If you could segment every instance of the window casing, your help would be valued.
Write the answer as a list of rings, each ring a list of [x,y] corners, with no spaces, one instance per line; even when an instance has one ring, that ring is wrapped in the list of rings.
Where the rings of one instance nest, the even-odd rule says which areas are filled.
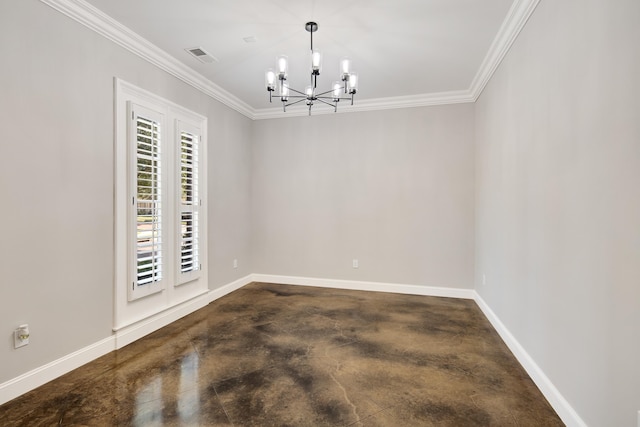
[[[206,269],[202,267],[207,256],[206,163],[206,118],[116,78],[115,199],[115,315],[114,331],[120,329],[202,295],[208,292]]]

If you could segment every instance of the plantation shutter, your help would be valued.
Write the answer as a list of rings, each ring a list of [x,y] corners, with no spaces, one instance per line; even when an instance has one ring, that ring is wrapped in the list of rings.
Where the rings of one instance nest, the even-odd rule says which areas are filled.
[[[179,278],[178,283],[184,283],[199,277],[200,265],[200,210],[199,177],[199,148],[200,141],[199,130],[179,121],[177,127],[180,141],[179,152],[179,217],[179,247],[178,251],[179,257]]]
[[[162,115],[139,106],[132,105],[132,148],[130,152],[134,159],[132,167],[132,214],[131,223],[135,232],[133,246],[133,258],[130,300],[162,290],[162,282],[165,272],[165,262],[164,251],[165,247],[164,212],[165,205],[163,182],[164,169],[162,139]]]

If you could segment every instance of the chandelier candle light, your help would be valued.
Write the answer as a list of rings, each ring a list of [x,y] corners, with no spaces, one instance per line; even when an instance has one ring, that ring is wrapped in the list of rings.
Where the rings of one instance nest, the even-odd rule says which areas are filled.
[[[339,100],[350,100],[353,106],[353,100],[358,88],[358,75],[350,70],[350,60],[344,57],[340,62],[340,81],[333,82],[332,89],[316,94],[317,81],[322,65],[322,54],[313,48],[313,33],[318,30],[318,24],[314,22],[306,22],[305,27],[306,31],[310,33],[311,43],[311,66],[310,85],[305,88],[304,92],[291,88],[287,82],[288,72],[288,63],[287,56],[281,55],[276,58],[276,70],[270,69],[266,71],[265,78],[266,87],[269,93],[270,103],[273,97],[280,98],[285,112],[287,107],[305,101],[311,116],[311,109],[316,101],[334,108],[336,113]],[[351,97],[341,97],[341,94],[347,94]],[[277,88],[278,94],[274,94]]]

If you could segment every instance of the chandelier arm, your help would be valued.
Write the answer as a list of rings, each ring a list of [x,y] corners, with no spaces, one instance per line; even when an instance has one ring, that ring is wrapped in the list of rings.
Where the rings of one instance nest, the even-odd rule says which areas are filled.
[[[303,92],[299,91],[290,87],[289,86],[289,90],[299,94],[305,97],[306,99],[307,95],[305,92]]]
[[[323,103],[332,107],[334,107],[334,104],[332,103],[327,102],[322,99],[318,98],[316,99],[321,102],[322,103]]]
[[[327,94],[330,93],[334,92],[334,89],[332,89],[318,94],[315,96],[319,97]],[[343,89],[341,86],[340,90]]]
[[[306,98],[302,98],[304,99],[301,99],[297,101],[290,103],[286,104],[285,107],[291,106],[306,100]]]
[[[335,98],[331,96],[324,96],[320,97],[319,96],[315,97],[318,99],[335,100],[349,100],[349,101],[353,98],[349,97],[343,97]]]
[[[296,99],[300,98],[303,99],[307,99],[306,94],[305,96],[297,95],[288,95],[285,97],[289,98],[293,98]],[[285,96],[280,95],[273,95],[274,98],[282,98]]]

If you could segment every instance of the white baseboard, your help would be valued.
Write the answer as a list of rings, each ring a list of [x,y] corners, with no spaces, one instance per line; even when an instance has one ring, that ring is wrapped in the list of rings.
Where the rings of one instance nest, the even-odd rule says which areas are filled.
[[[0,404],[5,403],[75,369],[108,353],[115,349],[115,337],[111,336],[60,358],[23,374],[6,382],[0,384]]]
[[[292,276],[286,276],[262,274],[253,274],[251,279],[255,282],[275,283],[340,289],[383,292],[427,296],[448,297],[452,298],[471,299],[475,299],[475,291],[471,289],[439,287],[413,285],[405,284],[396,284],[375,282],[313,278]]]
[[[587,427],[585,423],[526,351],[481,297],[473,289],[438,287],[358,281],[314,278],[260,274],[251,274],[213,290],[157,315],[116,331],[113,335],[1,384],[0,385],[0,404],[5,403],[85,364],[138,339],[252,282],[260,282],[354,290],[382,292],[467,299],[474,299],[490,322],[566,425],[570,427]]]
[[[102,356],[112,351],[122,347],[183,317],[205,306],[209,303],[251,282],[253,278],[249,275],[216,289],[208,291],[203,294],[156,315],[115,331],[113,335],[30,371],[10,380],[0,384],[0,405],[9,401]]]
[[[159,329],[199,309],[205,306],[209,303],[209,295],[210,291],[206,291],[195,297],[152,316],[115,330],[115,348],[119,349]]]
[[[482,298],[472,289],[423,286],[413,285],[328,279],[260,274],[252,274],[252,281],[259,282],[355,290],[382,292],[428,296],[433,296],[466,299],[474,299],[480,308],[506,344],[565,424],[569,427],[588,427],[585,423],[522,346],[499,319]]]
[[[203,307],[221,297],[238,289],[252,281],[251,274],[214,290],[209,290],[198,296],[160,313],[117,330],[115,334],[116,345],[116,349],[119,349],[197,310]]]
[[[209,302],[212,302],[254,281],[253,274],[250,274],[233,282],[227,284],[219,288],[209,291]]]
[[[587,427],[587,425],[558,390],[522,346],[501,321],[479,294],[476,293],[475,300],[482,311],[508,347],[540,390],[562,420],[569,427]]]

